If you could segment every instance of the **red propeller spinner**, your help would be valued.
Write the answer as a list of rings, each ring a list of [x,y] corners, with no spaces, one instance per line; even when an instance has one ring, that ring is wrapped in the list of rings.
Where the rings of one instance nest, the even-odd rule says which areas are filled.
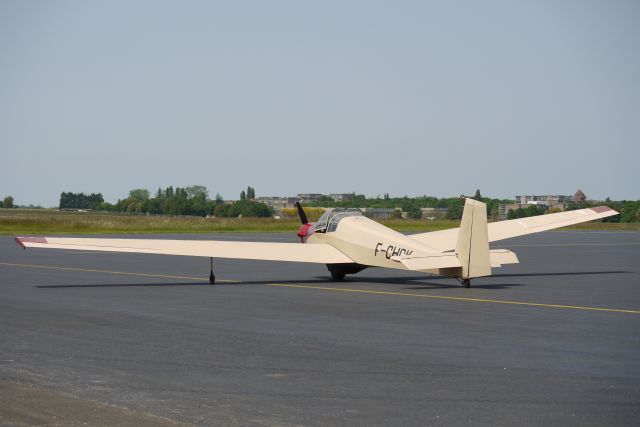
[[[305,243],[309,236],[314,233],[315,229],[313,223],[308,222],[306,214],[303,209],[300,203],[296,201],[296,207],[298,211],[302,224],[298,231],[297,235],[301,238],[301,243]]]

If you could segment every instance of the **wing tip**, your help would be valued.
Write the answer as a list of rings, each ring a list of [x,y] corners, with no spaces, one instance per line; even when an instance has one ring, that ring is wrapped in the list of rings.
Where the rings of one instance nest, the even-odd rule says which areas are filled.
[[[45,237],[15,237],[15,242],[24,249],[26,249],[26,247],[25,243],[37,243],[46,244],[48,243]]]
[[[618,212],[608,206],[600,206],[591,208],[589,208],[593,211],[597,213],[609,213],[612,215],[618,214]]]

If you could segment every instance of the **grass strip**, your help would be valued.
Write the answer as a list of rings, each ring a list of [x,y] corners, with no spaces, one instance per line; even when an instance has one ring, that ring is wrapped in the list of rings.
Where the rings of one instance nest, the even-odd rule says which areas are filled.
[[[253,218],[213,218],[173,216],[130,215],[88,212],[64,212],[48,209],[0,209],[0,235],[84,234],[144,234],[155,233],[160,234],[183,233],[270,232],[295,232],[300,226],[299,220],[293,219]],[[458,227],[460,221],[450,220],[436,220],[432,221],[411,219],[398,219],[394,218],[380,221],[384,225],[398,231],[407,232],[426,232]],[[640,230],[640,223],[613,223],[589,222],[568,227],[564,229],[581,230],[607,230],[611,231],[630,230]]]

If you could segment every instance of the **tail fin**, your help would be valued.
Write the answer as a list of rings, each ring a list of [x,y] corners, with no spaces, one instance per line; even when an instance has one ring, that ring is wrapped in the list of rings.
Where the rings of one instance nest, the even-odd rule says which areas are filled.
[[[491,275],[490,253],[489,249],[486,205],[481,202],[467,198],[465,204],[457,241],[456,250],[457,257],[462,265],[462,272],[461,279],[466,279]]]

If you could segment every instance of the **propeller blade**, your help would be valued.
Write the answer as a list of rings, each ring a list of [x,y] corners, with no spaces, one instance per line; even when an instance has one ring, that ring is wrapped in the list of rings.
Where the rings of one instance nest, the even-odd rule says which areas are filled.
[[[306,215],[300,203],[298,202],[295,203],[295,204],[299,214],[302,224],[308,224],[307,216]]]

